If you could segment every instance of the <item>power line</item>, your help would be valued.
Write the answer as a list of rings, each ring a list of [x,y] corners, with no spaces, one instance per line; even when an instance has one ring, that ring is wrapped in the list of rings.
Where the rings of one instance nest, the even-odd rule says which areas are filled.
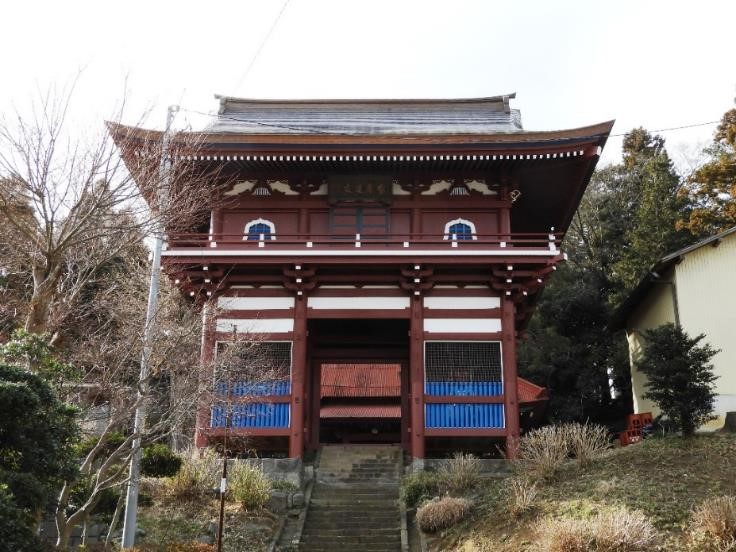
[[[258,48],[251,59],[242,76],[237,83],[234,90],[237,90],[247,77],[252,69],[261,52],[278,24],[290,1],[291,0],[285,0],[285,1],[267,33],[265,35]]]
[[[710,121],[708,122],[697,123],[691,124],[678,126],[661,129],[650,130],[646,129],[651,133],[659,133],[691,128],[706,126],[720,123],[720,121]],[[624,132],[626,133],[611,134],[610,137],[617,137],[626,136],[630,132]]]
[[[319,134],[353,136],[348,133],[322,131],[312,128],[307,128],[271,123],[266,123],[259,121],[248,119],[229,117],[225,115],[209,113],[185,108],[180,108],[183,111],[213,118],[223,119],[265,127],[274,128]],[[649,133],[660,133],[719,124],[721,120],[712,121],[682,125],[678,126],[652,130],[646,129]],[[631,131],[614,134],[609,134],[608,138],[627,136]],[[602,137],[605,135],[594,135],[589,137]]]

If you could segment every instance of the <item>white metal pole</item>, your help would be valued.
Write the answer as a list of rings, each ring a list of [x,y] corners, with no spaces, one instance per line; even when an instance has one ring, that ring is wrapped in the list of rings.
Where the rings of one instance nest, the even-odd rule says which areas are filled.
[[[141,449],[140,432],[145,421],[146,406],[139,389],[137,398],[139,402],[135,412],[133,431],[135,435],[132,446],[133,450],[130,463],[129,474],[129,482],[127,488],[122,544],[123,549],[134,547],[137,522],[137,511],[139,488]],[[161,257],[164,235],[164,228],[157,222],[153,252],[150,282],[143,339],[143,351],[141,359],[139,380],[142,384],[148,377],[151,348],[151,339],[152,325],[157,307],[160,276]],[[161,188],[158,198],[161,210],[166,208],[168,191],[170,162],[168,155],[169,142],[172,132],[172,125],[175,114],[178,110],[178,106],[168,106],[166,129],[163,135],[159,177],[161,182]]]

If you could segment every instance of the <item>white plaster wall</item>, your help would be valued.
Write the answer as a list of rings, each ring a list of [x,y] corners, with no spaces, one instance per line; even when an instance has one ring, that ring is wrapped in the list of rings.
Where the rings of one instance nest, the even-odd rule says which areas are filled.
[[[493,333],[501,331],[501,319],[480,319],[446,318],[424,318],[424,331],[432,333]]]
[[[410,297],[308,297],[308,307],[315,309],[336,309],[340,310],[355,309],[364,309],[368,310],[381,309],[408,309],[410,306]]]
[[[500,307],[500,298],[496,297],[437,297],[431,296],[424,298],[424,306],[429,309],[439,309],[443,310],[454,309],[488,309]]]
[[[227,310],[274,310],[294,308],[294,297],[218,297],[218,307]]]
[[[290,318],[288,319],[235,319],[219,318],[216,323],[216,332],[232,332],[234,325],[236,333],[284,333],[293,331],[294,327],[294,320]]]

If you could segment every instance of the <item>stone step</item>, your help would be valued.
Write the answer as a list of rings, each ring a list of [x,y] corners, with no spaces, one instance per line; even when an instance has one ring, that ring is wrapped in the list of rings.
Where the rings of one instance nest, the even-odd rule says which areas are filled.
[[[356,484],[348,486],[342,485],[338,485],[320,484],[319,487],[314,489],[312,493],[328,493],[334,496],[336,495],[355,496],[385,496],[390,493],[390,489],[385,487],[377,487],[373,484],[367,485],[366,484],[362,485]],[[398,486],[394,486],[395,487],[398,491]]]
[[[309,531],[304,533],[308,535],[332,535],[347,536],[361,532],[365,533],[369,531],[372,534],[394,537],[399,534],[400,525],[397,520],[394,525],[388,525],[385,523],[371,527],[362,525],[357,521],[352,523],[332,524],[326,521],[322,522],[309,524]]]
[[[338,518],[346,521],[355,519],[362,520],[366,523],[370,523],[378,520],[385,521],[399,519],[398,513],[390,511],[383,513],[378,510],[374,510],[366,511],[362,508],[355,508],[351,509],[345,508],[340,508],[333,505],[322,505],[316,504],[314,514],[310,513],[307,521],[315,521],[319,519],[323,519]],[[392,505],[385,508],[392,510],[399,507]]]
[[[355,536],[326,535],[310,534],[303,535],[303,541],[317,544],[321,542],[328,543],[332,542],[336,545],[351,543],[356,544],[374,544],[372,545],[383,544],[396,543],[400,544],[401,540],[399,535],[394,537],[363,535]]]
[[[400,448],[382,445],[332,445],[323,447],[315,474],[315,482],[299,549],[306,552],[337,551],[345,549],[349,552],[384,552],[401,550],[401,526],[399,506],[399,479],[402,456]]]
[[[401,551],[401,545],[387,544],[383,545],[370,545],[364,544],[355,548],[354,552],[386,552]],[[301,549],[299,550],[313,552],[335,552],[336,550],[334,543],[317,543],[311,544],[299,548]]]
[[[317,538],[330,538],[334,537],[347,538],[359,538],[360,535],[372,535],[376,538],[382,538],[388,540],[400,539],[400,527],[391,528],[391,532],[379,533],[377,528],[369,528],[363,529],[350,526],[345,527],[318,526],[302,533],[302,542],[314,540]]]

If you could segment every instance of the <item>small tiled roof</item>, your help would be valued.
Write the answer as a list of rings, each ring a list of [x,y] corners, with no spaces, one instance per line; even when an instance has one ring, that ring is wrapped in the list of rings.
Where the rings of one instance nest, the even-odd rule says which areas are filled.
[[[400,396],[401,392],[400,372],[401,366],[397,364],[321,364],[321,397],[393,397]]]
[[[525,403],[548,399],[548,397],[546,389],[522,378],[517,378],[518,399],[520,403]]]
[[[364,405],[342,404],[327,405],[320,408],[320,418],[401,418],[401,405],[379,404]]]
[[[470,134],[516,133],[522,131],[520,110],[510,108],[509,102],[516,94],[508,94],[494,97],[458,99],[393,99],[353,100],[277,100],[247,99],[218,96],[220,107],[217,119],[206,129],[207,133],[238,134],[292,134],[385,135]]]

